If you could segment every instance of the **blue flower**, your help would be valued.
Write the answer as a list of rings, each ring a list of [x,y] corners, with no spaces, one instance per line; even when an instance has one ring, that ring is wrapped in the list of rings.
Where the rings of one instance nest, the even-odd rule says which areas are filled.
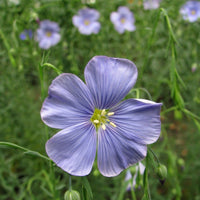
[[[98,20],[100,15],[98,11],[94,9],[85,8],[80,10],[79,9],[78,15],[73,16],[72,21],[75,27],[76,26],[78,28],[80,33],[87,35],[89,35],[93,33],[96,34],[98,33],[101,27],[100,23],[96,20]]]
[[[143,5],[145,10],[157,9],[159,7],[161,0],[143,0]]]
[[[119,7],[117,12],[112,12],[110,16],[110,19],[112,23],[113,23],[115,28],[120,34],[124,33],[125,30],[132,31],[136,30],[135,29],[134,23],[135,21],[133,13],[129,10],[129,8],[122,6],[120,7]]]
[[[48,49],[52,46],[56,45],[60,40],[60,35],[59,33],[60,29],[57,23],[49,21],[50,20],[45,20],[40,22],[40,26],[38,30],[37,28],[37,34],[36,38],[39,43],[39,47],[43,49]]]
[[[142,99],[130,99],[121,101],[128,93],[135,83],[137,78],[137,69],[133,62],[126,59],[114,58],[103,56],[96,56],[90,60],[85,69],[84,73],[86,84],[75,75],[68,73],[60,74],[52,83],[49,88],[48,95],[43,104],[41,111],[41,117],[44,123],[53,128],[63,129],[47,141],[46,146],[46,151],[49,157],[62,169],[72,175],[77,176],[84,176],[90,173],[94,162],[97,148],[97,157],[98,167],[102,175],[109,177],[118,175],[121,171],[143,159],[146,155],[147,151],[147,144],[152,144],[159,138],[161,126],[160,119],[160,109],[162,104]]]
[[[189,1],[187,2],[181,7],[180,12],[183,17],[184,20],[188,20],[190,22],[194,22],[200,18],[200,2],[194,1]]]
[[[19,36],[21,40],[24,40],[31,39],[33,35],[32,30],[28,29],[29,30],[26,29],[22,32],[21,32],[20,36]]]

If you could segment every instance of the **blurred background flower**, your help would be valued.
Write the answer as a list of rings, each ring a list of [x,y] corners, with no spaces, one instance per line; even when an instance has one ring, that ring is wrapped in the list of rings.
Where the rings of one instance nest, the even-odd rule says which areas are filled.
[[[194,22],[200,18],[200,2],[196,1],[189,1],[187,2],[181,7],[180,12],[183,17],[184,20],[188,20],[190,22]]]
[[[161,0],[143,0],[143,5],[145,10],[157,9],[159,7]]]
[[[19,36],[21,40],[24,40],[31,39],[33,35],[33,33],[31,29],[26,29],[22,32],[21,32]]]
[[[96,34],[98,33],[101,27],[101,24],[96,20],[98,20],[100,15],[98,11],[94,9],[85,8],[80,10],[79,9],[78,15],[73,16],[72,21],[75,27],[76,26],[78,28],[79,32],[85,35],[89,35],[93,33]]]
[[[119,7],[117,12],[112,12],[110,16],[110,19],[112,23],[113,23],[115,28],[120,34],[124,33],[125,30],[132,31],[136,30],[135,29],[134,21],[135,23],[135,21],[133,13],[128,9],[130,8],[123,6],[121,6]]]
[[[52,22],[48,20],[45,20],[40,22],[40,26],[37,30],[36,40],[39,42],[39,47],[43,49],[48,49],[52,46],[56,45],[60,40],[60,35],[59,33],[60,29],[57,23],[56,22]]]

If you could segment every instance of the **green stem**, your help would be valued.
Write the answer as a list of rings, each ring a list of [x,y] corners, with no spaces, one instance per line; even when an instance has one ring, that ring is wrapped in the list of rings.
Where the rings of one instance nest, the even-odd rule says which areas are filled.
[[[7,40],[2,30],[0,28],[0,35],[3,41],[5,47],[6,47],[10,61],[13,67],[16,67],[16,62],[10,51],[10,49],[11,49]]]
[[[149,160],[149,156],[147,152],[146,161],[146,163],[144,177],[144,198],[143,199],[151,200],[150,189],[149,189],[148,174]]]
[[[72,189],[72,186],[71,175],[69,175],[69,191],[73,190]]]
[[[132,196],[132,200],[138,200],[136,199],[135,191],[134,191],[133,185],[131,180],[131,196]],[[132,180],[132,179],[131,179]]]
[[[158,158],[151,148],[149,147],[148,146],[148,151],[150,151],[152,153],[156,160],[159,165],[160,162]]]

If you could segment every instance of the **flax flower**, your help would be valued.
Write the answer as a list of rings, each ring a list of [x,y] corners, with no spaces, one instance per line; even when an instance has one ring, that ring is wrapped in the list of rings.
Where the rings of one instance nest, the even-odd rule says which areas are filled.
[[[84,176],[90,173],[94,162],[97,149],[97,157],[98,167],[102,175],[109,177],[118,175],[121,171],[143,159],[146,155],[147,151],[147,144],[152,144],[157,140],[160,134],[160,110],[161,104],[146,100],[140,99],[132,99],[122,100],[128,93],[135,83],[137,78],[137,69],[133,62],[126,59],[114,58],[103,56],[94,56],[86,66],[84,73],[86,83],[73,74],[67,73],[62,74],[53,81],[49,88],[48,95],[43,104],[41,111],[41,117],[45,124],[53,128],[62,129],[46,142],[46,151],[49,157],[62,169],[72,175],[79,176]]]
[[[183,17],[184,20],[188,20],[190,22],[194,22],[200,18],[200,2],[196,1],[189,1],[187,2],[181,7],[180,12]]]
[[[101,27],[100,23],[97,21],[100,15],[98,11],[94,9],[85,8],[80,10],[79,9],[78,15],[73,16],[72,21],[75,27],[76,26],[78,28],[79,32],[85,35],[89,35],[93,33],[96,34],[98,33]]]
[[[52,46],[56,45],[60,40],[60,35],[59,33],[60,29],[57,23],[47,20],[45,20],[40,22],[40,26],[38,30],[37,28],[37,34],[36,39],[39,43],[39,47],[43,49],[48,49]]]
[[[134,21],[135,23],[135,21],[133,13],[130,11],[128,7],[122,6],[120,7],[119,7],[117,12],[112,12],[110,16],[110,19],[112,23],[113,23],[116,30],[121,34],[125,32],[125,30],[132,31],[136,30],[135,29]]]
[[[149,10],[156,9],[159,7],[161,0],[143,0],[143,5],[145,10]]]
[[[20,33],[20,36],[19,36],[21,40],[24,40],[31,39],[33,35],[33,33],[31,29],[25,29],[24,31]]]

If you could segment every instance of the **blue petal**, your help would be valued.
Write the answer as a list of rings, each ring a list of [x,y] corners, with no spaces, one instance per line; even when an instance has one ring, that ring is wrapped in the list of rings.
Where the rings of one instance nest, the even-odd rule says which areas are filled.
[[[90,173],[95,158],[96,152],[96,132],[94,126],[90,123],[83,123],[63,130],[59,132],[46,142],[46,151],[49,157],[62,169],[68,173],[75,176],[84,176]]]
[[[92,94],[94,98],[95,106],[100,109],[105,109],[110,108],[124,98],[129,91],[135,83],[137,78],[137,69],[135,65],[130,61],[126,59],[116,58],[112,58],[104,56],[95,56],[90,60],[85,69],[85,74],[84,72],[86,83]]]
[[[61,38],[59,33],[53,33],[51,37],[51,45],[53,46],[57,44],[60,40],[60,38]]]
[[[79,29],[80,33],[87,35],[89,35],[93,33],[97,34],[99,31],[101,26],[99,22],[91,22],[90,25],[85,25],[83,22],[83,24],[79,26]]]
[[[146,156],[147,148],[145,145],[141,144],[138,143],[133,140],[128,139],[125,137],[119,132],[117,127],[112,127],[108,125],[107,127],[106,125],[106,130],[100,129],[98,133],[98,167],[101,173],[105,176],[109,177],[116,176],[123,170],[136,163],[142,159]]]
[[[112,12],[110,16],[110,19],[113,24],[119,23],[120,19],[120,17],[119,13],[115,12]]]
[[[83,19],[79,16],[76,15],[72,17],[72,22],[74,25],[74,26],[78,27],[83,24]]]
[[[59,25],[55,22],[53,22],[48,20],[44,20],[40,22],[40,28],[46,31],[48,30],[54,32],[59,32],[60,30]]]
[[[84,9],[79,10],[79,16],[83,18],[84,19],[88,19],[90,21],[94,21],[98,20],[98,19],[100,16],[99,12],[97,10],[88,8],[84,8]]]
[[[111,109],[110,111],[115,113],[114,115],[109,118],[112,122],[114,122],[121,133],[124,137],[127,137],[127,139],[133,140],[139,143],[144,144],[149,144],[153,143],[158,139],[160,135],[161,129],[160,115],[161,103],[156,103],[151,101],[139,99],[129,99],[122,102],[118,105]]]
[[[48,49],[52,46],[51,39],[46,37],[45,37],[39,41],[39,47],[43,49]]]
[[[79,123],[89,121],[93,113],[94,107],[91,95],[86,85],[76,76],[72,74],[62,74],[56,78],[52,83],[49,88],[49,96],[45,100],[42,107],[41,112],[41,116],[43,121],[49,126],[53,128],[63,129]]]

